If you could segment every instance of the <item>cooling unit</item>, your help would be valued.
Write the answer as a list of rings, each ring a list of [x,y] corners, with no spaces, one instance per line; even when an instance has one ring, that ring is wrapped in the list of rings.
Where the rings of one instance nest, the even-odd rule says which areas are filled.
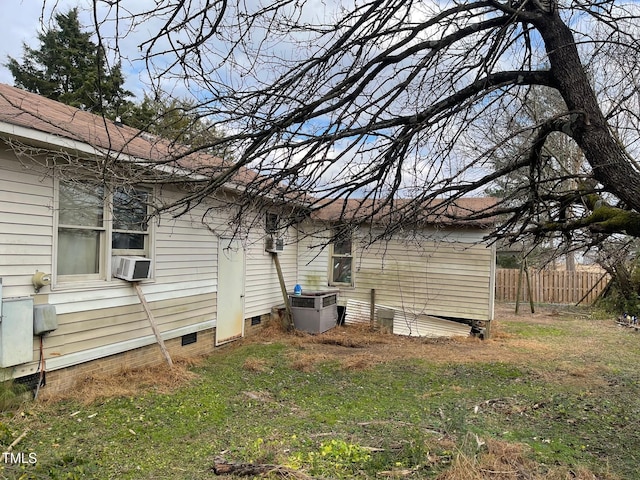
[[[112,272],[113,276],[124,280],[132,282],[144,280],[150,278],[151,274],[151,259],[137,256],[114,256],[112,259]]]
[[[270,237],[266,239],[265,251],[272,253],[278,253],[284,251],[284,242],[283,238],[276,238]]]

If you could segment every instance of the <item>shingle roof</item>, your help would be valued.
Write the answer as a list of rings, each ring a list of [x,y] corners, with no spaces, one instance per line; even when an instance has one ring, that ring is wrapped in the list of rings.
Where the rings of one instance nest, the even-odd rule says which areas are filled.
[[[163,159],[166,147],[141,136],[138,130],[123,125],[119,126],[107,119],[8,85],[0,84],[0,121],[82,142],[101,149],[106,149],[143,159]]]
[[[159,163],[167,163],[188,171],[205,174],[220,170],[229,166],[221,159],[203,152],[190,152],[187,147],[175,144],[125,125],[117,123],[105,118],[5,84],[0,84],[0,121],[83,143],[114,156],[127,156],[138,160]],[[245,183],[255,178],[257,173],[242,167],[233,179],[239,183]]]
[[[374,200],[370,199],[363,200],[354,198],[335,202],[328,202],[314,211],[311,216],[317,220],[328,221],[343,220],[348,222],[369,221],[384,223],[402,222],[445,225],[490,226],[494,224],[496,220],[491,213],[497,202],[497,198],[489,197],[464,197],[448,203],[440,199],[421,200],[413,199],[394,199],[392,203],[388,203],[385,199]]]
[[[15,87],[0,83],[0,121],[5,123],[80,142],[114,156],[123,155],[146,162],[167,163],[187,171],[206,175],[221,171],[233,164],[203,152],[190,152],[185,146],[177,145],[99,116],[23,90]],[[374,221],[388,221],[405,210],[417,215],[423,223],[461,223],[480,226],[492,224],[495,219],[481,218],[470,221],[464,219],[477,213],[487,211],[496,202],[492,197],[458,199],[453,205],[438,207],[441,202],[417,203],[413,200],[394,200],[393,207],[387,206],[374,213],[381,201],[359,200],[355,199],[335,200],[323,204],[313,212],[312,218],[329,221],[339,220],[356,221],[367,218]],[[259,177],[256,171],[243,167],[230,179],[233,184],[246,185]],[[288,193],[286,197],[300,200],[304,195]],[[422,217],[421,211],[429,213]]]

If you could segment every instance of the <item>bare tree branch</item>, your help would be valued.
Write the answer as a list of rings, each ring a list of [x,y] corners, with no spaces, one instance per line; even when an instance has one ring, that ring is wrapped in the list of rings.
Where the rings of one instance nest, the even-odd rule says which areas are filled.
[[[584,203],[585,195],[595,192],[610,204],[627,212],[640,212],[640,172],[635,160],[640,142],[639,87],[640,8],[613,0],[566,2],[554,0],[482,0],[444,5],[413,0],[363,0],[353,4],[325,3],[322,15],[311,1],[279,0],[265,4],[227,0],[160,0],[146,11],[121,0],[94,0],[96,32],[101,33],[110,24],[128,36],[144,27],[150,34],[139,42],[152,90],[188,89],[200,116],[225,135],[204,145],[173,149],[166,165],[187,166],[201,176],[175,204],[163,207],[180,214],[240,176],[244,187],[238,191],[240,206],[258,207],[256,198],[284,199],[302,195],[311,209],[349,198],[360,198],[362,207],[356,212],[342,209],[342,216],[386,217],[389,230],[417,223],[424,214],[463,215],[472,220],[503,213],[494,235],[511,239],[544,238],[554,231],[572,235],[573,240],[595,229],[595,211]],[[479,196],[506,178],[514,187],[493,210],[471,212],[448,208],[466,196]],[[562,136],[582,152],[585,163],[575,168],[553,157],[548,146]],[[526,116],[526,106],[542,89],[558,92],[559,106],[535,119]],[[233,159],[208,169],[192,161],[213,148],[233,152]],[[592,177],[597,182],[586,191],[574,188]],[[505,159],[500,166],[491,161],[496,154]],[[595,234],[612,233],[604,227]],[[112,47],[118,52],[120,37]],[[589,246],[593,239],[580,238]]]

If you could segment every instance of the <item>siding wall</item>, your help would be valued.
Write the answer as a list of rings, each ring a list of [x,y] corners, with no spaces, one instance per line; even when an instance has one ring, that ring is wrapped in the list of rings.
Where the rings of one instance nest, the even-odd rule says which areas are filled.
[[[0,276],[3,282],[3,297],[35,296],[35,302],[56,305],[58,329],[44,337],[44,352],[48,370],[55,370],[121,353],[155,343],[155,338],[141,304],[131,284],[118,279],[111,279],[80,285],[51,285],[35,295],[31,279],[36,270],[51,273],[54,247],[54,186],[51,174],[26,169],[15,157],[10,149],[0,150]],[[213,200],[177,218],[166,215],[154,220],[150,255],[154,260],[154,280],[140,284],[165,340],[196,331],[210,330],[215,327],[217,310],[218,248],[219,242],[234,235],[229,219],[232,215],[227,197],[224,203]],[[243,242],[245,246],[245,318],[269,314],[273,306],[284,303],[272,255],[264,251],[265,223],[262,215],[247,219]],[[292,290],[297,281],[297,232],[290,228],[284,235],[287,245],[279,257],[287,288]],[[36,372],[40,341],[34,338],[34,361],[0,373],[4,376],[22,376]],[[165,189],[161,196],[168,201],[178,198],[178,192]]]
[[[222,203],[212,200],[207,207],[215,207],[207,211],[203,208],[196,209],[177,219],[172,219],[167,223],[161,218],[156,243],[157,280],[177,282],[190,282],[205,278],[217,290],[218,267],[217,260],[219,242],[238,234],[229,223],[234,212],[232,207],[225,208]],[[254,215],[246,212],[240,236],[245,250],[245,294],[244,317],[249,318],[270,313],[273,306],[282,304],[283,300],[274,260],[271,254],[265,251],[265,221],[264,214]],[[297,264],[296,231],[290,227],[287,231],[281,233],[286,243],[284,251],[278,255],[287,288],[293,290],[297,275]],[[232,203],[233,198],[225,198],[225,204]],[[201,223],[206,221],[206,227]]]
[[[329,257],[329,247],[326,246],[329,238],[329,232],[320,226],[306,223],[300,226],[298,249],[298,281],[304,290],[308,290],[315,291],[328,289]]]
[[[53,370],[155,343],[155,338],[141,304],[132,286],[126,282],[114,279],[75,286],[71,284],[46,286],[36,296],[30,279],[36,270],[51,272],[54,247],[53,238],[53,181],[50,175],[35,172],[21,165],[10,150],[4,149],[0,151],[0,277],[3,283],[2,297],[34,296],[35,303],[49,303],[56,306],[58,329],[44,337],[44,351],[48,369]],[[200,223],[205,210],[201,207],[177,219],[163,218],[154,226],[151,256],[155,259],[153,282],[142,282],[142,287],[163,337],[168,340],[194,331],[211,330],[216,321],[217,237]],[[0,372],[4,376],[22,376],[36,371],[40,340],[34,339],[34,362]],[[220,218],[220,224],[227,224],[226,219]]]
[[[35,271],[51,272],[53,232],[53,183],[50,177],[38,175],[25,170],[5,144],[0,143],[0,272],[3,284],[3,297],[27,296],[33,293],[31,279]]]
[[[360,255],[356,260],[355,290],[340,289],[352,299],[369,301],[371,289],[376,289],[376,303],[402,308],[417,313],[439,316],[481,320],[491,319],[493,312],[493,280],[492,276],[493,250],[481,244],[475,244],[468,234],[451,231],[436,234],[433,239],[401,241],[395,238],[384,245],[371,247],[361,250]]]
[[[204,282],[214,292],[216,288],[218,239],[202,224],[201,219],[204,213],[202,207],[198,207],[179,218],[171,218],[167,215],[157,218],[155,232],[155,250],[153,254],[155,261],[155,268],[154,275],[157,282],[165,284],[169,283],[180,284],[187,282]],[[174,194],[166,195],[170,197],[169,202],[178,196]]]
[[[376,303],[397,307],[415,313],[478,320],[490,320],[493,316],[495,251],[481,243],[483,232],[478,230],[447,229],[423,231],[421,235],[404,238],[395,237],[385,242],[368,245],[365,237],[369,232],[363,229],[356,236],[354,244],[354,287],[340,287],[340,304],[345,306],[349,299],[370,302],[372,288],[376,290]],[[300,278],[312,278],[309,287],[316,290],[315,284],[322,284],[321,288],[328,289],[328,251],[320,251],[319,247],[307,248],[317,243],[322,234],[318,233],[300,242]]]
[[[274,259],[272,254],[265,251],[265,233],[257,227],[251,231],[248,238],[246,254],[245,303],[245,318],[248,318],[269,313],[273,307],[284,303],[283,296],[280,286]],[[281,267],[287,291],[292,291],[297,281],[297,248],[296,244],[297,236],[294,228],[290,228],[285,232],[281,233],[285,241],[284,251],[277,254]],[[264,225],[264,222],[256,222],[257,225]]]

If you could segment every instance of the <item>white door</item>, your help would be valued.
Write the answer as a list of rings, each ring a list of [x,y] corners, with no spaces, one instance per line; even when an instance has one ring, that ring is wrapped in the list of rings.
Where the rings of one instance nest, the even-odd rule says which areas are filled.
[[[240,240],[220,239],[218,251],[218,273],[216,343],[218,345],[240,338],[244,335],[244,287],[245,255]]]

